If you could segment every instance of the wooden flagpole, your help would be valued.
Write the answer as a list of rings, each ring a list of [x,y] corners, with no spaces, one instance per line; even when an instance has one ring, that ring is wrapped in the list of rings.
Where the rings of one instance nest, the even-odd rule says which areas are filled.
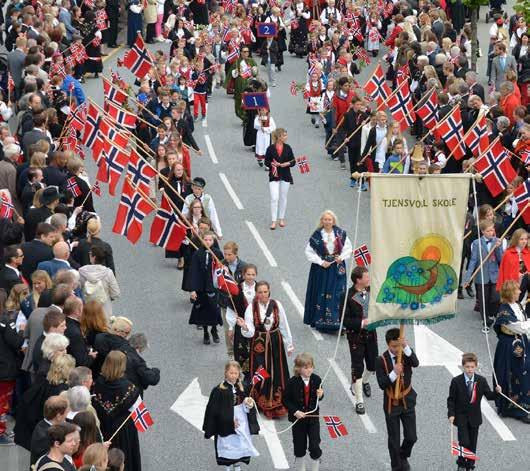
[[[479,121],[484,115],[482,111],[481,109],[476,120],[464,135],[461,139],[465,146],[465,141],[466,139],[473,130]],[[457,147],[454,147],[451,151],[449,155],[446,159],[446,163],[453,156],[455,151],[456,151]]]
[[[113,439],[119,432],[124,426],[132,416],[134,412],[134,409],[121,424],[117,429],[107,441],[111,442]]]
[[[509,193],[495,208],[493,208],[494,213],[496,211],[504,204],[513,196],[513,193]],[[467,239],[472,233],[472,230],[469,230],[464,236],[463,240]]]
[[[402,320],[400,323],[400,330],[399,341],[400,343],[398,353],[397,352],[396,364],[400,363],[401,364],[402,363],[403,349],[402,342],[404,338],[404,324]],[[397,375],[395,385],[394,398],[397,398],[399,394],[400,384],[401,375]]]

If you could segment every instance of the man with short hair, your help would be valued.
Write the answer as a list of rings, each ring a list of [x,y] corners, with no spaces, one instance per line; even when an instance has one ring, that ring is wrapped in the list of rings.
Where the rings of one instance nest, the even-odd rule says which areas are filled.
[[[499,41],[494,47],[494,52],[495,56],[492,61],[491,66],[491,74],[489,82],[489,85],[494,87],[496,91],[500,91],[501,84],[506,81],[506,71],[511,70],[517,74],[517,63],[514,57],[507,54],[507,49],[505,44]]]
[[[83,311],[83,302],[75,296],[71,296],[66,301],[64,307],[64,313],[66,316],[66,330],[64,334],[69,340],[69,345],[66,352],[75,358],[77,366],[90,366],[98,353],[89,349],[81,331],[80,323]]]
[[[55,207],[59,204],[60,198],[60,194],[57,187],[53,186],[50,186],[44,189],[40,197],[40,202],[43,206],[39,208],[31,208],[28,212],[25,223],[25,236],[26,240],[31,240],[35,237],[37,225],[44,221],[53,214]]]
[[[42,471],[46,469],[61,469],[64,471],[76,471],[75,467],[72,463],[72,457],[78,450],[80,438],[79,432],[80,428],[76,425],[64,422],[59,424],[51,426],[48,430],[49,445],[47,454],[38,459],[35,465],[35,471]],[[57,466],[53,467],[45,466],[50,463]]]
[[[55,229],[49,224],[42,222],[37,225],[35,233],[35,238],[32,240],[27,239],[21,246],[24,256],[21,268],[23,275],[31,285],[31,275],[36,270],[39,263],[53,258],[53,253],[52,246],[56,237]]]
[[[8,296],[13,286],[20,283],[25,283],[25,280],[19,269],[24,255],[21,248],[18,246],[9,246],[4,249],[4,265],[0,270],[0,288],[4,289]]]
[[[50,396],[44,404],[44,418],[38,423],[33,431],[31,439],[31,459],[30,464],[32,465],[49,450],[49,444],[48,431],[50,427],[64,422],[68,412],[68,400],[61,396]]]
[[[33,348],[32,359],[32,363],[33,371],[37,372],[43,359],[42,345],[46,336],[52,333],[56,333],[64,335],[66,328],[66,319],[65,314],[50,306],[50,308],[44,316],[42,323],[42,333],[36,342]]]
[[[54,258],[51,260],[40,262],[37,267],[38,270],[43,270],[47,272],[50,276],[50,278],[54,278],[57,272],[61,270],[70,270],[71,268],[70,264],[68,260],[70,256],[70,250],[69,245],[65,242],[61,241],[56,243],[53,247],[53,252]]]

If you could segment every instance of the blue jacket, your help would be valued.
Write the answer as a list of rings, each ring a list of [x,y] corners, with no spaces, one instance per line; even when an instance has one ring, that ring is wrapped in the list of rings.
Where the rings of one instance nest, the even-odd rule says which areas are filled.
[[[40,262],[37,267],[38,270],[43,270],[47,272],[52,279],[56,273],[60,270],[69,270],[71,269],[70,265],[66,262],[61,260],[55,259],[46,261]]]
[[[73,92],[73,96],[76,100],[78,106],[85,102],[86,98],[83,90],[79,81],[70,75],[68,75],[64,78],[62,88],[60,89],[66,93],[67,97],[69,97],[70,93],[69,89],[72,82],[74,87]]]
[[[503,254],[502,246],[496,248],[494,252],[483,265],[484,283],[496,283],[498,278],[499,271],[499,267]],[[489,251],[487,249],[486,240],[482,235],[481,238],[473,241],[471,247],[471,256],[465,279],[469,279],[472,274],[480,265],[479,243],[479,239],[481,243],[482,258],[485,259]],[[482,284],[481,272],[479,271],[474,280],[474,284]],[[491,239],[493,244],[500,239],[495,238]],[[490,250],[494,247],[491,244]]]

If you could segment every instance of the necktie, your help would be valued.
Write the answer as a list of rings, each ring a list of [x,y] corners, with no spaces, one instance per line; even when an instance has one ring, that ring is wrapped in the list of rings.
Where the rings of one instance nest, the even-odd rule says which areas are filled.
[[[506,60],[504,56],[500,58],[501,69],[504,71],[505,69],[505,62]]]
[[[470,400],[472,399],[473,391],[473,386],[474,382],[472,380],[468,380],[467,384],[468,394]]]
[[[208,268],[209,260],[209,254],[210,253],[206,252],[206,256],[205,258],[206,262],[205,265],[206,263],[206,268]]]

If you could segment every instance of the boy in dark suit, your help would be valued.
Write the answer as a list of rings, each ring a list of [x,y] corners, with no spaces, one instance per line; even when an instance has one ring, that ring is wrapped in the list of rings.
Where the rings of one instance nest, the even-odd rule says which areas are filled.
[[[476,353],[464,353],[462,357],[462,364],[464,373],[452,379],[447,400],[448,416],[450,423],[457,426],[458,430],[458,437],[459,445],[466,448],[474,453],[476,452],[479,427],[482,423],[481,400],[484,395],[489,400],[494,400],[502,391],[501,387],[497,385],[494,393],[490,388],[486,379],[475,373],[478,361]],[[475,469],[474,462],[475,461],[459,456],[457,460],[458,471]]]
[[[404,338],[400,338],[400,329],[394,328],[387,331],[385,337],[388,348],[377,360],[376,367],[376,375],[379,386],[384,392],[384,407],[388,438],[388,445],[392,471],[407,471],[411,469],[408,460],[415,442],[417,441],[415,408],[417,395],[411,384],[412,368],[419,367],[419,362],[415,354]],[[404,439],[400,446],[400,421],[403,425]],[[399,350],[403,348],[401,362],[397,362]],[[396,395],[396,381],[399,377],[399,387]]]

